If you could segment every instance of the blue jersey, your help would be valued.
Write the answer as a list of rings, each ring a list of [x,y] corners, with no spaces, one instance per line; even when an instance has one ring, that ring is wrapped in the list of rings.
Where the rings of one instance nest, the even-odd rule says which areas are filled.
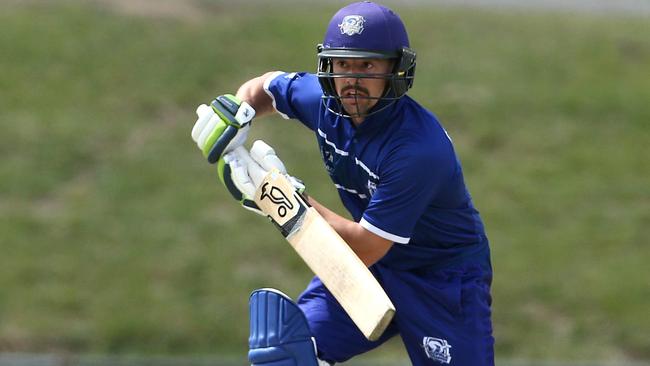
[[[339,116],[329,111],[322,101],[323,92],[316,76],[308,73],[286,73],[278,72],[267,79],[263,89],[272,97],[275,109],[285,118],[298,120],[315,132],[325,166],[345,206],[355,220],[372,233],[396,243],[380,261],[385,266],[397,269],[409,269],[442,265],[487,252],[488,243],[482,222],[465,185],[462,170],[449,137],[434,115],[406,95],[388,108],[368,117],[356,128],[349,118]]]

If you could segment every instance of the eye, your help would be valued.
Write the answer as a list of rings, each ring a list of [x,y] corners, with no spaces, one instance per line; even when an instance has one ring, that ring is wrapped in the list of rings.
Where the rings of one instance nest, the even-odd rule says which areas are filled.
[[[374,67],[373,63],[369,62],[364,62],[364,64],[363,65],[366,70],[370,70],[370,69],[374,68]]]
[[[338,66],[340,68],[347,68],[348,65],[346,61],[342,60],[337,60],[336,62],[336,66]]]

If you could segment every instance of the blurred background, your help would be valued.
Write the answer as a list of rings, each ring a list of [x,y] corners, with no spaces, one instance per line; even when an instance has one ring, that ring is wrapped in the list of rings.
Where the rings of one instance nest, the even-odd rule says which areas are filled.
[[[296,298],[312,274],[267,221],[238,207],[217,180],[216,170],[206,163],[190,137],[196,106],[224,93],[234,92],[242,82],[270,70],[315,71],[315,49],[329,20],[345,1],[94,0],[60,1],[0,0],[0,365],[246,365],[249,292],[260,287],[276,287]],[[404,1],[384,1],[401,15],[410,33],[412,47],[418,52],[417,76],[411,95],[439,117],[454,141],[465,170],[466,178],[491,240],[495,277],[493,285],[493,318],[497,365],[644,365],[650,362],[650,73],[650,1],[480,1]],[[251,140],[262,137],[273,146],[293,174],[305,180],[312,195],[339,213],[345,213],[322,166],[313,134],[298,123],[275,117],[254,122]],[[349,365],[409,365],[401,341],[397,339]]]

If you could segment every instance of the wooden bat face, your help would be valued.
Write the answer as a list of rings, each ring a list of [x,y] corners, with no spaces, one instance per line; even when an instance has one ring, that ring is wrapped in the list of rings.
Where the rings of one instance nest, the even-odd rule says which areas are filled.
[[[272,171],[266,177],[255,194],[255,202],[277,227],[314,273],[318,276],[366,337],[370,340],[378,340],[392,319],[395,309],[390,300],[372,274],[347,244],[315,209],[309,205],[301,195],[296,192],[292,184],[279,171]]]

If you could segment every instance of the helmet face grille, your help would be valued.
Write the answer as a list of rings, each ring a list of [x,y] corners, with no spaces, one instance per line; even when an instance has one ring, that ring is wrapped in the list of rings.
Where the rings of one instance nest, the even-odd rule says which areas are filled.
[[[319,44],[318,49],[318,62],[317,75],[323,91],[323,103],[331,112],[344,117],[365,117],[376,113],[387,108],[403,96],[412,87],[414,79],[416,53],[405,46],[395,57],[390,57],[396,61],[392,72],[387,74],[357,73],[333,73],[333,59],[331,50],[325,49]],[[334,80],[338,78],[358,79],[383,79],[387,81],[386,89],[381,97],[359,96],[355,95],[355,99],[377,100],[376,106],[363,114],[358,108],[354,111],[345,111],[341,101],[342,97],[337,94]],[[335,54],[340,58],[381,58],[379,57],[362,57],[378,53],[370,50],[354,49],[337,49]]]

